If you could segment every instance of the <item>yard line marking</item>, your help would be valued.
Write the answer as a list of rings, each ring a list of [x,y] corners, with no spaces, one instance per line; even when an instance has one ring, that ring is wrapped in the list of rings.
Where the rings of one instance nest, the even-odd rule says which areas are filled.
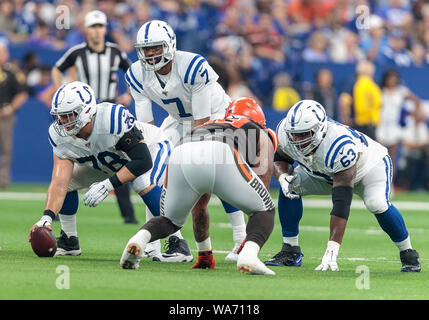
[[[46,200],[46,193],[38,192],[0,192],[0,200]],[[429,212],[429,202],[425,202],[421,201],[417,202],[409,201],[394,201],[395,205],[399,210],[403,210],[424,211]],[[332,199],[307,199],[303,198],[303,204],[304,208],[325,208],[329,209],[332,208]],[[362,200],[358,199],[354,199],[350,208],[354,209],[358,209],[367,210]],[[209,203],[209,206],[217,206],[221,205],[220,199],[213,195]],[[132,202],[141,203],[141,197],[137,195],[132,195],[131,198]],[[103,201],[112,202],[117,202],[114,196],[110,195]],[[272,199],[276,202],[279,200],[276,198]]]

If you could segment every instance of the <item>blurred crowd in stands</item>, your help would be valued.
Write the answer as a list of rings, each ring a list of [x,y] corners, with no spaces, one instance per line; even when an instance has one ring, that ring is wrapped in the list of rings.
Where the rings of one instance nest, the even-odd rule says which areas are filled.
[[[300,99],[309,98],[320,101],[333,119],[353,126],[373,137],[388,147],[396,166],[396,185],[408,189],[429,189],[429,143],[427,105],[402,80],[397,68],[429,68],[429,0],[236,0],[52,0],[46,1],[2,0],[0,6],[0,41],[28,44],[35,49],[18,62],[27,76],[27,84],[41,100],[50,106],[50,69],[53,65],[40,65],[37,54],[38,48],[64,51],[73,46],[85,41],[83,20],[86,13],[96,8],[108,15],[108,40],[116,43],[135,61],[134,43],[137,32],[141,25],[151,19],[166,20],[176,32],[178,49],[200,53],[206,57],[220,76],[220,82],[232,98],[243,96],[253,97],[265,107],[284,112]],[[303,77],[302,67],[304,63],[317,64],[345,64],[354,66],[349,79],[338,85],[338,73],[329,68],[319,68],[310,82]]]

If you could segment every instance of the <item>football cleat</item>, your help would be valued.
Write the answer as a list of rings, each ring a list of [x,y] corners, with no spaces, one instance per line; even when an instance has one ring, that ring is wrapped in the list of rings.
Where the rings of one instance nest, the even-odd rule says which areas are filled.
[[[215,261],[214,256],[211,249],[207,251],[199,251],[198,254],[197,262],[191,267],[193,269],[198,268],[205,269],[209,269],[213,270],[215,267]]]
[[[55,256],[64,256],[68,255],[73,256],[77,256],[81,255],[81,249],[80,249],[78,237],[74,236],[72,236],[68,237],[65,232],[61,229],[60,237],[57,238],[57,252],[56,250]]]
[[[302,265],[302,259],[304,256],[300,249],[300,246],[292,246],[286,243],[283,243],[282,250],[270,259],[266,260],[264,263],[265,265],[274,266],[294,266],[298,267]]]
[[[188,245],[185,239],[181,239],[176,236],[171,236],[165,243],[166,250],[159,259],[155,257],[153,259],[154,261],[171,262],[192,262],[193,258]]]
[[[156,261],[160,261],[161,251],[161,245],[160,240],[158,240],[148,243],[144,251],[143,252],[142,257],[147,258],[158,258],[158,260],[153,260]]]
[[[225,261],[231,261],[236,262],[238,258],[238,251],[241,245],[240,243],[236,243],[234,247],[231,252],[230,251],[226,257],[225,256]]]
[[[134,243],[128,243],[126,247],[121,258],[120,265],[122,269],[137,269],[139,268],[139,264],[142,257],[142,252],[141,248],[138,244]]]
[[[421,266],[419,260],[419,255],[417,251],[413,249],[408,249],[400,252],[400,259],[402,263],[401,273],[402,272],[420,272],[421,270]]]
[[[275,275],[275,272],[266,267],[259,259],[256,255],[240,254],[238,256],[237,265],[237,269],[243,273],[247,273],[259,275]]]

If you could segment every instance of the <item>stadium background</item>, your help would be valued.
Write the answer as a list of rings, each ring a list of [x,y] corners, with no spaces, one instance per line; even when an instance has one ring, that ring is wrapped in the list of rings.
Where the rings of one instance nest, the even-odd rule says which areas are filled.
[[[428,80],[429,68],[429,1],[403,1],[399,0],[369,1],[335,0],[322,1],[288,0],[254,0],[110,1],[60,0],[45,1],[3,0],[0,7],[0,41],[7,42],[13,63],[17,64],[26,74],[31,97],[19,111],[15,129],[12,174],[12,182],[49,182],[52,168],[52,153],[47,137],[47,130],[50,123],[49,108],[50,69],[69,47],[84,41],[82,22],[85,13],[97,7],[108,15],[108,40],[115,42],[127,53],[131,61],[137,60],[133,45],[136,33],[143,23],[151,19],[161,19],[170,23],[175,31],[179,50],[197,52],[205,56],[220,75],[220,82],[232,97],[247,95],[255,96],[263,105],[269,127],[274,129],[286,111],[272,105],[277,90],[286,89],[292,102],[295,94],[302,98],[310,97],[315,87],[315,79],[319,69],[328,69],[332,72],[336,109],[339,95],[350,86],[357,62],[368,57],[368,43],[371,39],[368,27],[358,28],[362,20],[376,15],[381,18],[383,31],[382,44],[378,54],[372,59],[376,66],[375,81],[380,84],[383,73],[389,69],[395,69],[400,73],[403,83],[422,100],[429,100]],[[412,190],[429,189],[428,158],[423,151],[429,144],[429,140],[424,142],[411,152],[401,149],[397,185]],[[388,56],[382,53],[389,49],[389,38],[395,35],[405,40],[406,47]],[[167,113],[154,105],[155,122],[159,125]],[[57,9],[64,5],[69,9],[70,20],[61,20],[63,12]],[[126,89],[122,75],[119,79],[119,90],[123,93]],[[368,7],[370,16],[366,16],[364,11],[355,11],[361,5]],[[71,22],[66,28],[58,28],[58,22]],[[413,183],[401,182],[401,176]]]

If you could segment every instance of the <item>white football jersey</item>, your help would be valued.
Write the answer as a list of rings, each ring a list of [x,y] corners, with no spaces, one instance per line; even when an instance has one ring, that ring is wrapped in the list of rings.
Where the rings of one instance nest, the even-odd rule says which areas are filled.
[[[137,121],[148,122],[153,120],[152,107],[152,100],[168,112],[168,114],[178,121],[192,121],[209,117],[214,114],[223,114],[231,100],[217,81],[219,77],[208,63],[205,58],[200,55],[183,51],[177,51],[173,60],[171,72],[165,76],[159,76],[153,71],[146,71],[141,65],[140,61],[134,62],[125,75],[131,93],[135,101]],[[160,80],[165,84],[164,88],[161,85]]]
[[[343,171],[351,167],[357,163],[357,172],[355,182],[359,182],[363,177],[387,155],[387,149],[383,146],[362,133],[354,129],[333,120],[329,118],[326,135],[322,140],[316,151],[310,156],[304,156],[295,149],[290,142],[284,128],[286,123],[283,119],[278,126],[277,131],[279,139],[279,148],[290,157],[298,162],[311,176],[331,182],[335,173]]]
[[[51,125],[49,129],[48,136],[49,141],[53,148],[54,154],[62,159],[68,159],[80,164],[86,166],[99,170],[106,173],[112,174],[120,170],[130,159],[124,151],[116,150],[115,146],[125,133],[129,131],[135,126],[142,132],[145,143],[149,146],[153,144],[161,143],[167,139],[162,130],[153,125],[136,121],[133,115],[132,115],[125,106],[108,103],[102,103],[97,105],[97,110],[94,119],[92,132],[87,141],[75,136],[61,137]]]

